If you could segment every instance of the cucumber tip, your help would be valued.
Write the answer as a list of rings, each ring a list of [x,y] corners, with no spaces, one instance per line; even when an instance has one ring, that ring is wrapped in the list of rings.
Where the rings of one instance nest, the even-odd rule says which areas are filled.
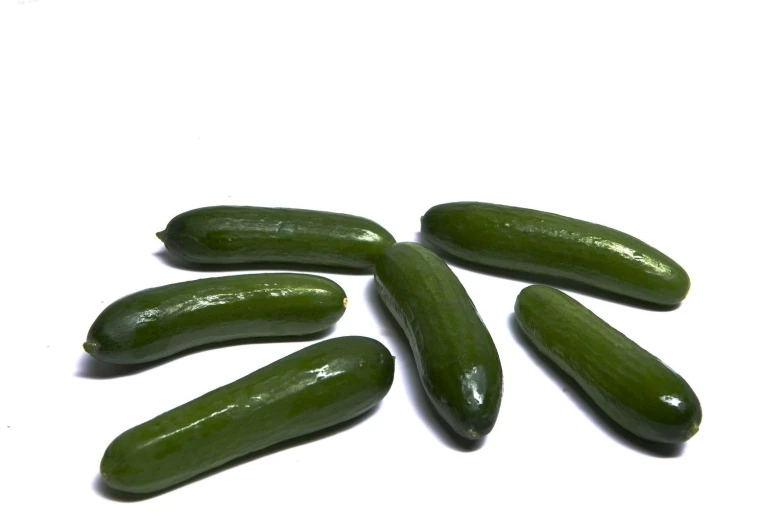
[[[465,437],[469,440],[474,441],[479,439],[480,435],[476,429],[472,428],[468,428],[465,432]]]
[[[97,343],[92,341],[88,341],[84,343],[83,342],[83,347],[84,351],[91,355],[93,355],[95,351],[99,348],[99,343]]]
[[[346,296],[343,300],[343,304],[344,308],[347,308],[348,304],[348,299]]]
[[[166,230],[155,233],[156,237],[162,241],[164,241],[165,231]]]
[[[686,434],[687,439],[685,440],[692,438],[699,430],[699,426],[697,423],[693,423],[689,429],[688,430]]]

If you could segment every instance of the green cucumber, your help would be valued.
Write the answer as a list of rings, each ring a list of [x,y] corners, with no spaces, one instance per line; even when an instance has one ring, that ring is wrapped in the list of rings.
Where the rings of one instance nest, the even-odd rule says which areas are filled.
[[[394,358],[380,342],[364,337],[341,337],[320,342],[305,348],[235,381],[158,416],[121,434],[107,448],[100,464],[101,476],[111,488],[134,493],[150,493],[170,487],[237,458],[286,440],[317,431],[353,418],[375,406],[389,392],[394,376]]]
[[[645,243],[625,233],[603,226],[558,215],[535,210],[477,202],[460,202],[439,205],[429,209],[421,219],[423,236],[434,246],[457,258],[481,265],[524,273],[557,277],[654,304],[670,306],[680,303],[686,296],[690,287],[690,279],[684,269],[667,256]]]
[[[345,312],[347,299],[342,288],[327,278],[306,274],[267,273],[206,278],[148,289],[124,297],[109,305],[97,318],[89,330],[84,349],[98,360],[114,363],[142,363],[164,358],[187,349],[211,343],[258,337],[307,335],[327,329],[339,320]]]
[[[435,254],[422,246],[414,243],[397,243],[385,251],[375,266],[375,285],[381,299],[404,331],[411,346],[424,390],[435,409],[457,434],[469,440],[475,440],[489,433],[494,425],[499,411],[503,385],[501,364],[493,340],[464,288],[450,268]]]
[[[358,269],[369,269],[383,250],[395,242],[394,237],[377,223],[364,218],[350,215],[299,209],[250,207],[246,206],[217,206],[195,209],[178,215],[169,222],[165,230],[157,234],[171,254],[189,262],[209,264],[224,264],[268,262],[281,263],[299,263]]]
[[[522,330],[532,341],[541,353],[551,360],[577,383],[602,411],[622,427],[641,438],[658,443],[681,443],[692,437],[698,430],[702,417],[702,410],[697,396],[685,380],[658,359],[602,320],[574,299],[556,289],[534,284],[523,289],[516,299],[515,315]]]

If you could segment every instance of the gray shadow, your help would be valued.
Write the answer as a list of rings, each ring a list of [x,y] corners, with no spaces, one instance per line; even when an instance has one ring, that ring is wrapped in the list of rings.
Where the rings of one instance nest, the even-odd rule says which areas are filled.
[[[113,489],[97,474],[92,483],[93,491],[107,499],[122,502],[136,502],[150,499],[187,485],[207,478],[218,473],[272,454],[326,438],[342,432],[363,423],[375,414],[382,407],[380,403],[354,418],[324,429],[288,440],[238,458],[183,482],[157,492],[145,494],[130,493]]]
[[[649,311],[666,312],[678,309],[681,304],[671,305],[658,305],[596,288],[585,284],[563,278],[509,270],[486,266],[460,259],[440,249],[427,240],[426,236],[420,232],[415,233],[416,241],[436,253],[447,263],[456,267],[497,277],[520,282],[545,285],[608,301]]]
[[[685,444],[670,444],[650,442],[639,437],[626,430],[615,422],[602,410],[596,404],[576,382],[553,362],[540,352],[518,324],[514,313],[511,313],[508,320],[509,326],[513,336],[524,349],[530,360],[564,391],[571,400],[596,426],[618,442],[627,447],[648,455],[663,458],[679,457],[683,453]]]
[[[263,344],[287,342],[304,342],[321,340],[329,336],[335,329],[335,324],[326,329],[315,333],[302,336],[289,336],[257,337],[212,343],[189,349],[161,359],[144,363],[130,364],[116,364],[101,361],[84,352],[78,362],[77,369],[74,374],[76,377],[94,379],[109,379],[138,374],[184,357],[204,351],[246,344]]]
[[[365,299],[376,321],[380,324],[383,331],[388,332],[388,337],[393,353],[402,364],[397,364],[397,374],[402,376],[408,396],[412,398],[415,411],[419,417],[439,439],[445,445],[453,449],[466,452],[475,451],[483,446],[485,438],[474,441],[470,441],[456,434],[435,409],[422,386],[413,355],[405,333],[388,310],[375,289],[374,277],[368,283],[365,290]]]

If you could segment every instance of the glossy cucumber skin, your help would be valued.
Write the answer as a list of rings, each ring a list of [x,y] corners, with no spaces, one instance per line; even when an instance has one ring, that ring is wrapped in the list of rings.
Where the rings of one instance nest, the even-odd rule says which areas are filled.
[[[174,217],[158,235],[169,252],[190,262],[212,264],[269,262],[300,263],[358,269],[369,269],[383,250],[395,242],[394,237],[377,223],[358,216],[300,209],[229,206],[217,206],[195,209]]]
[[[320,430],[356,417],[379,403],[391,387],[394,375],[394,358],[380,342],[364,337],[341,337],[320,342],[292,354],[231,383],[160,415],[121,434],[107,448],[100,465],[102,478],[113,488],[134,493],[148,493],[167,488],[234,459],[283,441]]]
[[[414,243],[397,243],[384,252],[375,267],[375,285],[381,299],[404,331],[412,348],[422,384],[435,409],[458,435],[473,441],[489,433],[494,426],[500,407],[503,383],[501,363],[494,342],[464,288],[450,268],[435,254],[424,247]]]
[[[339,285],[327,278],[306,274],[266,273],[207,278],[143,290],[119,299],[107,307],[97,318],[89,330],[84,349],[98,360],[114,363],[143,363],[163,358],[187,349],[211,343],[258,337],[307,335],[327,329],[341,318],[347,304],[345,292]]]
[[[522,329],[540,351],[577,382],[580,386],[607,415],[625,429],[646,440],[663,443],[682,443],[697,433],[702,417],[701,405],[695,393],[684,379],[655,357],[598,317],[574,299],[556,289],[534,284],[522,290],[516,300],[515,315]]]
[[[649,245],[625,233],[592,223],[541,211],[479,202],[460,202],[440,205],[430,208],[422,218],[422,234],[436,247],[456,257],[476,264],[525,273],[558,277],[643,301],[666,306],[676,305],[684,299],[690,289],[690,279],[684,269],[670,258]]]

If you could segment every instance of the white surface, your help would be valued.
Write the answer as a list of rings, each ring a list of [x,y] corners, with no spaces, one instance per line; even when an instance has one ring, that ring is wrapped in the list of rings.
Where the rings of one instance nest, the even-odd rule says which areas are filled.
[[[4,521],[72,515],[81,520],[237,519],[284,520],[583,520],[780,520],[779,482],[780,456],[780,190],[771,188],[783,171],[783,14],[780,2],[438,2],[201,2],[2,1],[0,12],[0,173],[2,177],[3,345],[0,367],[0,473]],[[421,214],[433,204],[464,199],[497,202],[551,211],[623,229],[671,255],[689,271],[694,286],[684,304],[673,312],[653,312],[572,293],[577,299],[684,375],[700,397],[705,412],[701,430],[676,458],[660,458],[625,442],[576,403],[572,392],[536,365],[509,328],[514,298],[526,283],[456,269],[496,341],[505,373],[505,393],[498,423],[480,450],[461,452],[424,408],[407,347],[373,307],[371,276],[331,275],[349,294],[350,309],[331,335],[368,335],[383,341],[397,356],[397,381],[377,412],[349,430],[252,460],[142,502],[117,502],[97,487],[97,467],[106,445],[121,431],[300,348],[306,343],[247,345],[203,351],[133,374],[103,379],[80,346],[92,321],[109,302],[142,288],[213,275],[167,267],[154,234],[179,212],[216,203],[301,207],[346,212],[373,218],[402,240],[415,240]]]

